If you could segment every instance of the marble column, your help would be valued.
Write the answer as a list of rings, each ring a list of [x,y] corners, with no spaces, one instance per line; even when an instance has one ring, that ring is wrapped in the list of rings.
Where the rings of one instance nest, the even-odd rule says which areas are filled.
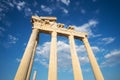
[[[70,48],[71,54],[72,64],[74,76],[74,80],[83,80],[82,72],[81,69],[78,56],[77,55],[75,46],[74,37],[75,36],[70,35],[69,38]]]
[[[48,76],[48,80],[57,80],[57,34],[54,30],[51,34],[51,41],[50,54],[49,67]]]
[[[33,80],[36,80],[37,71],[34,71],[33,78]]]
[[[99,66],[95,57],[89,43],[87,37],[84,37],[82,40],[86,48],[88,55],[89,60],[94,74],[96,80],[104,80],[103,76],[100,70]]]
[[[32,72],[32,67],[34,62],[34,58],[35,54],[38,41],[37,39],[33,50],[33,51],[30,64],[29,69],[28,71],[26,80],[30,80],[31,70]]]
[[[38,36],[39,30],[38,29],[34,29],[33,27],[32,34],[31,35],[28,43],[23,56],[21,60],[20,64],[15,77],[14,80],[26,80],[28,71],[30,64],[31,59],[34,47],[36,43],[36,40]]]

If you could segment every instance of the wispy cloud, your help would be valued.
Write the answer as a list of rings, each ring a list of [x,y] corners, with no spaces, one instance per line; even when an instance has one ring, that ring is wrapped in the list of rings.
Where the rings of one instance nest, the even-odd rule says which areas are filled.
[[[67,9],[63,8],[62,9],[65,14],[68,14],[69,11]]]
[[[8,2],[8,3],[10,7],[14,7],[14,4],[12,2]]]
[[[112,51],[104,56],[105,59],[103,63],[102,61],[101,67],[110,67],[114,66],[118,64],[120,64],[120,50],[112,50]]]
[[[64,6],[62,5],[64,4],[68,6],[70,4],[70,0],[63,0],[51,1],[51,5],[46,5],[42,4],[41,6],[41,3],[39,7],[38,2],[39,1],[33,1],[33,3],[29,3],[26,1],[19,0],[21,1],[13,0],[14,1],[9,0],[5,1],[4,0],[0,2],[0,13],[1,11],[0,16],[0,20],[8,14],[6,13],[10,10],[12,10],[16,9],[20,12],[24,13],[25,17],[26,15],[27,17],[32,15],[33,14],[38,14],[36,15],[40,14],[40,12],[45,12],[48,14],[52,14],[54,12],[52,11],[57,11],[58,10],[66,14],[70,13],[69,12],[68,9]],[[40,8],[35,8],[38,7]],[[49,0],[48,2],[50,2]],[[39,12],[37,11],[41,11]],[[34,8],[31,8],[32,7]]]
[[[16,61],[19,62],[22,60],[20,58],[16,58]]]
[[[0,36],[3,36],[3,32],[5,31],[5,28],[1,27],[0,28]]]
[[[31,9],[27,7],[24,9],[25,15],[26,16],[31,16],[33,14]]]
[[[6,48],[8,48],[17,43],[18,39],[18,38],[10,34],[9,34],[7,38],[7,40],[4,40],[6,41],[1,44]]]
[[[2,14],[0,14],[0,21],[1,19],[2,18],[7,15],[5,14],[10,10],[16,9],[21,12],[22,10],[26,17],[27,16],[31,16],[33,12],[31,8],[30,9],[30,4],[25,1],[20,1],[22,0],[18,1],[16,0],[10,1],[12,0],[6,0],[8,1],[4,1],[0,2],[0,12],[2,12]],[[34,5],[33,3],[32,5]],[[3,3],[2,4],[2,2],[3,2]]]
[[[94,34],[94,31],[93,33],[92,28],[94,28],[98,23],[98,21],[94,20],[89,20],[89,21],[81,26],[75,26],[76,31],[85,32],[89,33],[88,34],[88,36],[95,37],[102,36],[99,34]]]
[[[6,38],[3,42],[2,40],[2,43],[1,43],[4,48],[9,48],[14,46],[12,45],[15,45],[19,39],[16,37],[10,34],[6,35],[7,36],[7,40]]]
[[[9,9],[9,5],[5,4],[9,2],[5,1],[0,1],[0,20],[4,19],[3,18],[3,16],[4,18]]]
[[[12,35],[8,35],[8,41],[9,39],[8,43],[13,44],[15,44],[17,42],[18,38],[16,38],[16,37]]]
[[[70,49],[70,45],[66,43],[63,41],[58,41],[57,44],[57,48],[58,62],[58,67],[64,70],[69,70],[71,66],[71,60]],[[45,65],[48,65],[49,61],[48,63],[49,59],[50,51],[50,42],[45,42],[42,46],[38,46],[37,49],[37,58],[35,60],[41,64],[44,65],[47,67],[49,66],[47,66]],[[86,50],[84,46],[85,45],[76,45],[76,49],[79,59],[83,65],[84,64],[85,64],[89,62],[86,52]],[[93,51],[96,53],[100,51],[98,47],[96,46],[92,46]]]
[[[113,42],[114,42],[115,38],[113,37],[106,37],[108,38],[103,38],[102,40],[105,44],[109,44]]]
[[[120,50],[114,50],[112,51],[104,56],[104,57],[108,59],[109,58],[113,57],[114,56],[118,56],[119,55],[120,57]]]
[[[40,58],[35,58],[35,60],[34,61],[39,63],[45,67],[48,68],[49,64],[48,66],[48,61],[47,60],[43,58],[40,60]]]
[[[21,10],[24,8],[26,3],[23,1],[19,1],[18,3],[16,2],[17,9],[20,11]]]
[[[42,11],[46,12],[50,14],[52,14],[52,10],[53,11],[50,7],[43,5],[41,5],[41,7]]]
[[[70,4],[70,0],[60,0],[62,3],[68,6]]]

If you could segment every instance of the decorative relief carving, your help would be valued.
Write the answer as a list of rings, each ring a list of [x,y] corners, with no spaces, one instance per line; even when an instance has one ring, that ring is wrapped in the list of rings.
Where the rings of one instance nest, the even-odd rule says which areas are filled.
[[[64,24],[58,23],[57,26],[59,28],[64,28]]]
[[[74,26],[69,26],[68,29],[71,30],[75,30]]]

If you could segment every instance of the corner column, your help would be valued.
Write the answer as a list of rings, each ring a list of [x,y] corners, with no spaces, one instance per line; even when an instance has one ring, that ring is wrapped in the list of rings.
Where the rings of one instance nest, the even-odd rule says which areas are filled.
[[[48,80],[57,80],[57,48],[56,50],[57,44],[57,32],[53,31],[51,35],[52,39],[51,37],[51,44],[50,51],[50,55],[49,68],[48,76]]]
[[[36,49],[38,42],[38,38],[35,43],[35,44],[32,55],[29,68],[27,75],[27,76],[26,80],[30,80],[31,70],[32,72],[32,67],[34,62],[34,58],[36,50]]]
[[[70,48],[72,61],[72,64],[74,76],[74,80],[83,80],[82,72],[81,69],[78,57],[76,51],[74,39],[74,37],[75,36],[71,35],[69,37]]]
[[[34,47],[36,43],[36,40],[38,36],[39,30],[38,29],[34,29],[33,27],[32,34],[31,35],[28,43],[25,51],[19,66],[18,70],[14,79],[15,80],[26,80],[28,71],[30,64],[33,51]]]
[[[88,54],[88,58],[89,58],[92,69],[96,80],[104,80],[103,76],[101,72],[98,64],[92,50],[88,41],[87,37],[84,37],[82,40],[86,48]]]

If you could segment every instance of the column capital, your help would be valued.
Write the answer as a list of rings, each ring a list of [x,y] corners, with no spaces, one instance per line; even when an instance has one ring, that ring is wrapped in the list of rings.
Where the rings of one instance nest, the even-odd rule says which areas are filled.
[[[58,32],[54,31],[51,33],[52,38],[54,38],[55,37],[56,39],[57,33]]]
[[[84,37],[80,39],[81,41],[89,43],[88,42],[88,38],[86,34]]]

